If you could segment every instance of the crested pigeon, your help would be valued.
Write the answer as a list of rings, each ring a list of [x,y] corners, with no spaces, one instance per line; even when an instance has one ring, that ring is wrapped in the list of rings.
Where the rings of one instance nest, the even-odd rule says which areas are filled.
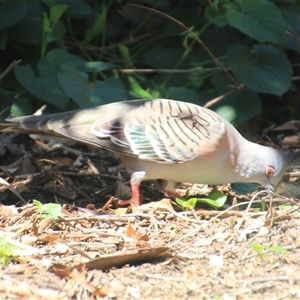
[[[215,184],[239,182],[253,182],[258,183],[272,190],[276,187],[286,170],[292,166],[299,157],[298,152],[282,151],[253,143],[243,138],[233,126],[219,115],[211,110],[194,104],[166,99],[155,99],[153,100],[135,100],[113,103],[91,108],[38,116],[27,116],[8,119],[0,123],[0,131],[12,131],[18,133],[52,135],[64,137],[110,150],[116,153],[126,167],[132,170],[131,180],[132,198],[121,203],[129,203],[136,206],[141,205],[140,183],[145,180],[151,180],[162,179],[166,192],[170,194],[174,193],[177,183],[184,182],[211,184]]]

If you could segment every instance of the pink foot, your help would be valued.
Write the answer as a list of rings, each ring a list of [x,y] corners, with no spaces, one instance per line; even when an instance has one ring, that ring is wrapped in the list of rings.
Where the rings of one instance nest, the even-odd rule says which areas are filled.
[[[139,172],[137,172],[132,174],[130,184],[131,182],[131,187],[132,195],[131,199],[127,200],[119,200],[118,203],[120,206],[129,205],[135,206],[139,206],[143,203],[141,202],[140,183],[140,179]],[[142,172],[142,173],[144,177],[144,172]]]

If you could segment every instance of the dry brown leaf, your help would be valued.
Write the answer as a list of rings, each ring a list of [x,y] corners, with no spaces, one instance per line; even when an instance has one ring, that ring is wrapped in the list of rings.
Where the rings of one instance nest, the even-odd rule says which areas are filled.
[[[84,265],[83,264],[81,268],[73,268],[69,275],[71,278],[77,281],[81,282],[85,281],[86,275],[86,269]]]
[[[113,210],[111,209],[107,209],[105,210],[105,208],[107,204],[103,208],[102,210],[105,211],[112,212],[117,215],[121,215],[125,214],[132,213],[133,210],[131,206],[125,207],[126,208],[121,207]],[[112,202],[111,199],[106,203]]]
[[[70,217],[68,218],[72,218],[77,214],[70,213],[66,207],[64,206],[62,206],[61,211],[62,218],[64,216]]]
[[[83,265],[88,269],[98,269],[105,270],[114,267],[120,267],[127,264],[139,264],[147,262],[151,262],[153,260],[171,257],[173,256],[170,253],[170,247],[155,247],[153,248],[139,249],[133,252],[128,253],[119,255],[111,255],[93,260],[90,261],[84,264],[80,264],[73,268],[82,268]]]
[[[51,226],[53,222],[53,219],[49,218],[44,218],[46,219],[43,219],[39,222],[38,231],[37,233],[40,234],[47,228]]]
[[[38,226],[39,220],[40,219],[36,218],[33,223],[32,226],[32,231],[33,235],[38,236]]]
[[[136,231],[131,225],[129,221],[126,227],[125,236],[131,238],[136,239],[134,240],[138,241],[140,237],[139,236]]]
[[[18,214],[17,208],[13,205],[7,206],[0,204],[0,217],[1,217],[5,219],[6,218],[10,218],[17,214]]]
[[[81,221],[78,221],[82,227],[87,228],[91,228],[92,227],[92,223],[88,221],[84,220],[79,220]]]
[[[69,277],[69,276],[71,272],[71,270],[67,267],[63,265],[59,264],[56,264],[52,266],[51,269],[56,275],[62,278]]]
[[[197,275],[196,269],[192,269],[190,268],[186,270],[187,277],[191,279],[194,278],[195,278],[196,273]]]
[[[67,157],[56,157],[52,159],[53,163],[58,164],[62,164],[64,166],[69,166],[73,165],[73,160]]]
[[[108,289],[109,291],[108,287],[100,287],[102,288],[97,288],[92,292],[90,293],[94,296],[107,297],[108,293]]]
[[[60,239],[60,236],[55,234],[49,234],[51,235],[42,236],[44,237],[39,237],[39,241],[44,243],[47,244],[47,243],[51,244],[55,242]]]
[[[142,205],[138,207],[134,207],[133,210],[134,211],[142,211],[152,209],[150,210],[157,211],[163,211],[174,212],[174,209],[170,200],[171,199],[164,198],[162,200],[145,204]]]
[[[41,140],[34,139],[34,142],[42,149],[49,152],[52,150],[51,147],[50,147]]]
[[[178,263],[179,261],[180,260],[176,257],[173,257],[161,263],[160,265],[168,265],[174,263]]]
[[[15,236],[20,236],[22,233],[27,231],[30,230],[32,226],[32,222],[29,220],[23,223],[21,228],[16,232]]]
[[[149,236],[146,234],[142,236],[140,236],[139,240],[141,241],[148,242],[149,240]]]

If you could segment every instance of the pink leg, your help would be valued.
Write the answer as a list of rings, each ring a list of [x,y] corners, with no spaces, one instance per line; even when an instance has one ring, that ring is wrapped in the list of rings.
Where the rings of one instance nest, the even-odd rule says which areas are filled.
[[[121,206],[128,205],[139,206],[143,203],[141,203],[141,199],[140,186],[137,184],[132,184],[132,181],[131,183],[131,187],[132,195],[131,199],[125,200],[119,200],[118,203]]]
[[[119,199],[118,204],[122,206],[124,205],[128,205],[139,206],[142,204],[141,198],[140,185],[141,181],[143,181],[145,177],[145,172],[141,171],[140,172],[136,172],[132,173],[130,182],[131,186],[132,195],[131,199],[127,200],[120,200]]]

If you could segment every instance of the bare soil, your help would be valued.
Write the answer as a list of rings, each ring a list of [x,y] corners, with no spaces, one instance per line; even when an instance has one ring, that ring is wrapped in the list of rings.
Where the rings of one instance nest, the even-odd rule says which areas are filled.
[[[143,184],[144,205],[137,208],[118,207],[115,197],[129,197],[128,174],[120,166],[115,156],[105,151],[90,152],[85,146],[77,145],[67,148],[60,145],[50,145],[41,141],[35,142],[24,136],[5,135],[1,137],[0,152],[1,177],[0,194],[0,238],[19,250],[8,256],[0,242],[0,258],[2,262],[0,276],[0,299],[202,299],[300,299],[300,226],[298,202],[280,196],[264,194],[240,196],[233,193],[228,185],[217,187],[228,195],[227,205],[218,211],[207,207],[197,207],[191,211],[184,211],[164,196],[153,183]],[[56,203],[62,206],[59,218],[41,218],[41,213],[32,202],[33,198],[44,203]],[[200,185],[183,184],[181,191],[202,196],[210,191],[211,187]],[[266,209],[262,211],[262,196]]]

